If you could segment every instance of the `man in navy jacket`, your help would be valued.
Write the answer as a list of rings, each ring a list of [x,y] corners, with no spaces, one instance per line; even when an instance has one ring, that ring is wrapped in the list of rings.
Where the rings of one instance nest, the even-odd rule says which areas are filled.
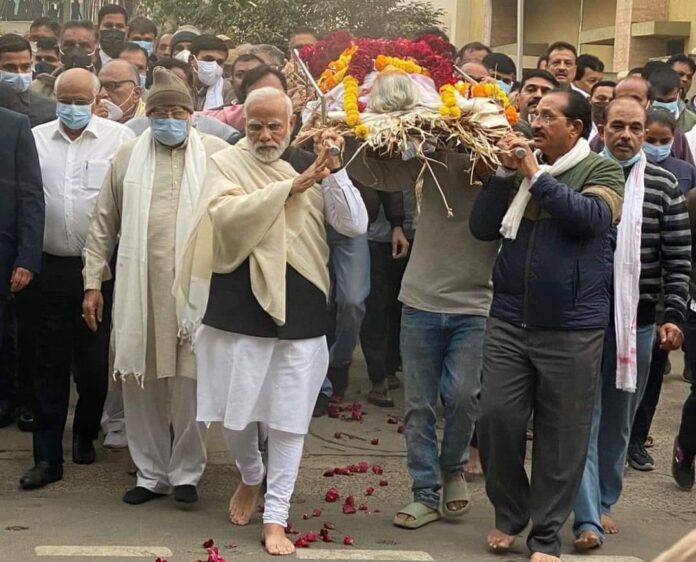
[[[42,256],[44,221],[44,197],[38,157],[28,118],[24,115],[0,108],[0,154],[0,340],[2,342],[5,308],[9,294],[19,292],[27,286],[40,269]],[[13,390],[14,380],[3,377],[0,381],[0,426],[11,423],[14,409]]]

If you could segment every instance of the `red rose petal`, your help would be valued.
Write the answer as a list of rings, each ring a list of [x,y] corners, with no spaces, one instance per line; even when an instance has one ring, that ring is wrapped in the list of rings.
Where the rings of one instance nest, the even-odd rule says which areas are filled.
[[[363,503],[361,503],[358,509],[361,511],[367,511],[368,509],[368,508],[367,504]]]
[[[312,531],[308,531],[304,536],[305,539],[309,542],[317,542],[318,538],[316,534]]]
[[[301,536],[295,541],[294,545],[299,548],[309,548],[309,543],[305,537]]]
[[[372,472],[377,475],[379,475],[383,474],[383,468],[380,466],[382,465],[373,465],[372,468]]]
[[[352,536],[348,535],[345,535],[343,539],[343,544],[347,546],[352,546],[354,543],[354,539]]]
[[[322,534],[322,538],[323,542],[328,543],[333,542],[333,541],[329,534],[327,533],[323,535]]]
[[[324,477],[333,477],[335,473],[335,471],[330,469],[328,470],[326,470],[323,474]]]
[[[386,480],[380,480],[379,485],[379,486],[384,487],[388,486],[388,481]]]
[[[390,415],[390,416],[387,417],[387,423],[390,424],[398,424],[398,419],[395,417]]]
[[[365,491],[365,495],[368,496],[372,496],[375,490],[373,487],[368,487]]]
[[[346,514],[355,514],[356,510],[354,506],[348,504],[344,504],[342,508],[343,513]]]
[[[317,517],[321,516],[322,512],[322,510],[318,508],[316,508],[312,511],[312,515],[313,517]]]
[[[303,520],[307,520],[310,519],[310,515],[306,513],[304,514],[303,515]]]
[[[353,410],[351,415],[351,419],[355,421],[361,421],[362,419],[363,414],[361,411],[357,410]]]
[[[354,498],[351,494],[351,496],[348,496],[345,500],[345,504],[347,505],[354,506]]]
[[[334,437],[334,438],[339,439],[341,438],[342,434],[341,432],[335,432]]]
[[[399,434],[403,434],[404,432],[404,427],[403,425],[399,425],[397,429],[397,431]]]
[[[324,522],[323,527],[323,528],[327,530],[331,530],[334,529],[334,524],[330,522],[326,521],[328,522]]]
[[[379,439],[377,438],[373,438],[370,443],[373,445],[378,445],[379,443]]]
[[[328,417],[331,418],[339,418],[341,409],[339,405],[334,403],[330,403],[328,409]]]
[[[325,497],[325,501],[331,503],[336,502],[337,500],[340,496],[339,492],[334,488],[329,488],[326,492]]]
[[[206,549],[213,547],[214,545],[215,544],[213,539],[212,538],[208,538],[202,545],[202,547]]]
[[[368,463],[363,461],[363,462],[358,463],[358,472],[361,473],[366,473],[369,467],[369,465]]]

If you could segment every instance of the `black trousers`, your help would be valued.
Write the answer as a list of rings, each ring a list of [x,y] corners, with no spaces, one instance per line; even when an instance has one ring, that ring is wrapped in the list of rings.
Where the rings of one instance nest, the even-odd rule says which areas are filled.
[[[688,455],[696,455],[696,382],[692,382],[690,393],[683,406],[681,422],[678,435],[678,440],[680,445]],[[686,354],[692,374],[696,373],[696,313],[688,309],[687,318],[684,326]]]
[[[79,398],[77,403],[73,425],[73,433],[92,440],[97,438],[102,413],[108,387],[109,345],[113,286],[111,282],[103,284],[104,306],[103,320],[97,332],[91,332],[82,318],[83,285],[82,276],[82,259],[78,257],[60,257],[44,254],[42,272],[38,283],[40,310],[37,321],[36,350],[37,361],[34,381],[37,409],[35,413],[34,450],[35,462],[45,461],[51,464],[61,464],[63,459],[62,439],[68,414],[70,391],[70,377],[73,372]]]
[[[631,432],[630,441],[633,443],[644,443],[648,436],[660,397],[669,351],[660,349],[659,338],[657,338],[654,346],[648,378],[644,395],[642,400],[636,412]]]
[[[8,404],[15,406],[17,402],[17,371],[16,348],[16,326],[12,304],[7,295],[0,294],[0,403]]]
[[[496,528],[512,536],[523,531],[531,518],[532,526],[527,543],[530,551],[560,556],[560,530],[573,509],[585,465],[604,338],[604,330],[542,330],[524,329],[495,318],[489,318],[484,341],[481,400],[481,416],[477,424],[478,440],[486,482],[486,492],[494,507]],[[534,430],[531,481],[525,472],[526,438],[527,425],[533,410],[534,414]]]
[[[360,336],[362,350],[366,361],[369,378],[373,385],[381,384],[390,376],[395,375],[400,361],[399,341],[400,337],[401,305],[398,299],[401,283],[409,257],[402,259],[393,259],[391,243],[369,241],[370,257],[370,293],[365,302],[366,310],[361,327]]]

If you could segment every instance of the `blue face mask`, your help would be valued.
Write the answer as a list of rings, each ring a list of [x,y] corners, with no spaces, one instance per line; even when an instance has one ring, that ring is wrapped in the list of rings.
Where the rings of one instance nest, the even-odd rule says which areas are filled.
[[[19,93],[25,92],[29,89],[32,79],[32,73],[15,73],[0,71],[0,82],[9,86],[15,91]]]
[[[606,146],[605,146],[602,152],[602,155],[613,160],[618,163],[624,168],[630,167],[640,160],[640,152],[636,153],[635,155],[630,158],[626,160],[621,160],[615,157]]]
[[[58,102],[56,106],[56,115],[65,127],[72,130],[79,130],[87,126],[90,121],[92,116],[91,105],[78,105],[66,104]]]
[[[160,118],[158,119],[151,119],[151,127],[152,133],[156,140],[165,145],[171,147],[178,146],[186,140],[188,132],[188,121],[171,118]]]
[[[512,88],[512,85],[505,82],[501,80],[497,80],[497,83],[500,88],[507,94],[505,95],[509,95]]]
[[[661,162],[667,158],[670,155],[673,143],[671,142],[665,145],[656,145],[651,143],[645,142],[643,145],[643,150],[647,156],[653,159],[657,162]]]
[[[153,51],[153,41],[139,40],[137,41],[132,41],[132,43],[134,43],[142,48],[147,51],[148,55],[148,57],[152,55]]]
[[[671,102],[667,102],[653,101],[651,106],[654,108],[663,109],[669,112],[674,116],[677,117],[679,113],[679,104],[677,100]]]

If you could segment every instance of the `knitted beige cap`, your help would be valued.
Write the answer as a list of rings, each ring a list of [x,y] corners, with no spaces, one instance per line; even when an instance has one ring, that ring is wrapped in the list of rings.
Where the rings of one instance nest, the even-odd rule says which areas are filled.
[[[157,107],[164,106],[180,106],[192,113],[194,112],[193,100],[188,87],[180,78],[165,68],[159,67],[155,67],[153,71],[153,84],[148,94],[146,101],[146,115]]]

